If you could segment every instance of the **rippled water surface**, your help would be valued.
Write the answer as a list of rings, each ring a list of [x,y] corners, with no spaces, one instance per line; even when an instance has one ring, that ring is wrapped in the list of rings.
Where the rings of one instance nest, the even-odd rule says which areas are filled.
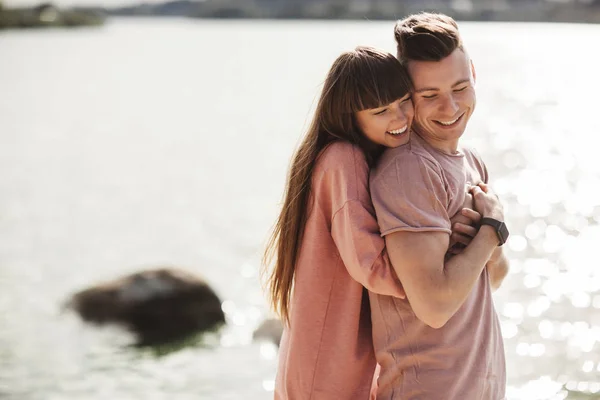
[[[337,53],[362,43],[394,50],[391,22],[228,22],[173,20],[117,20],[100,29],[12,32],[0,33],[0,399],[269,399],[276,367],[276,347],[251,341],[252,331],[268,314],[258,279],[258,262],[263,242],[276,215],[289,158],[307,124],[320,84]],[[510,400],[528,400],[600,398],[600,182],[598,96],[600,89],[600,25],[462,23],[463,34],[478,72],[478,106],[464,140],[478,148],[488,165],[494,186],[504,199],[512,235],[508,245],[512,272],[495,296],[506,344]],[[207,336],[201,344],[163,355],[130,349],[131,337],[115,328],[97,329],[83,325],[72,315],[61,312],[61,305],[72,291],[146,267],[166,264],[183,267],[204,275],[223,299],[229,323],[221,336]]]

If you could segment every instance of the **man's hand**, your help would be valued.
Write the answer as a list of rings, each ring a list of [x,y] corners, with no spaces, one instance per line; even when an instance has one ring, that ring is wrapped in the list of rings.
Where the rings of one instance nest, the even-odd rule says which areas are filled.
[[[503,207],[498,197],[488,185],[484,183],[479,183],[478,185],[470,187],[469,191],[473,196],[474,209],[482,215],[482,217],[488,217],[496,219],[500,221],[504,221],[504,216]]]

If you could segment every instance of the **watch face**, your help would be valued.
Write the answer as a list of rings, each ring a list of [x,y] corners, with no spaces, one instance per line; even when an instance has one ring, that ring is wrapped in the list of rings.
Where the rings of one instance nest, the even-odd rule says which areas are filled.
[[[508,238],[509,234],[508,230],[504,222],[501,222],[499,226],[498,227],[497,232],[499,236],[502,243],[502,244],[506,242]]]

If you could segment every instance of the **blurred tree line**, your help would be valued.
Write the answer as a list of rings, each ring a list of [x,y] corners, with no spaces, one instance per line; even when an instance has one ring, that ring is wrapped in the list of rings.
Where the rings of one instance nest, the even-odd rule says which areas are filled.
[[[30,28],[45,27],[65,27],[88,26],[95,26],[102,25],[105,20],[105,14],[88,10],[62,10],[50,3],[44,3],[32,8],[14,8],[4,7],[3,0],[0,0],[0,29]]]

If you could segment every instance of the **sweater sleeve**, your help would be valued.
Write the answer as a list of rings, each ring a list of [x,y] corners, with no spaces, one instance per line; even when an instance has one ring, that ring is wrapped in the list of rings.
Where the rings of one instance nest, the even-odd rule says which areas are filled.
[[[404,297],[404,291],[400,282],[397,277],[386,252],[384,240],[380,235],[377,222],[372,213],[360,201],[350,200],[334,215],[331,233],[343,262],[352,278],[374,293],[397,297]]]
[[[321,161],[323,173],[315,190],[320,200],[321,208],[331,222],[331,235],[344,265],[352,278],[374,293],[398,297],[405,297],[404,291],[394,271],[385,249],[385,243],[380,234],[369,192],[369,168],[361,149],[346,143],[337,143],[328,149]]]

